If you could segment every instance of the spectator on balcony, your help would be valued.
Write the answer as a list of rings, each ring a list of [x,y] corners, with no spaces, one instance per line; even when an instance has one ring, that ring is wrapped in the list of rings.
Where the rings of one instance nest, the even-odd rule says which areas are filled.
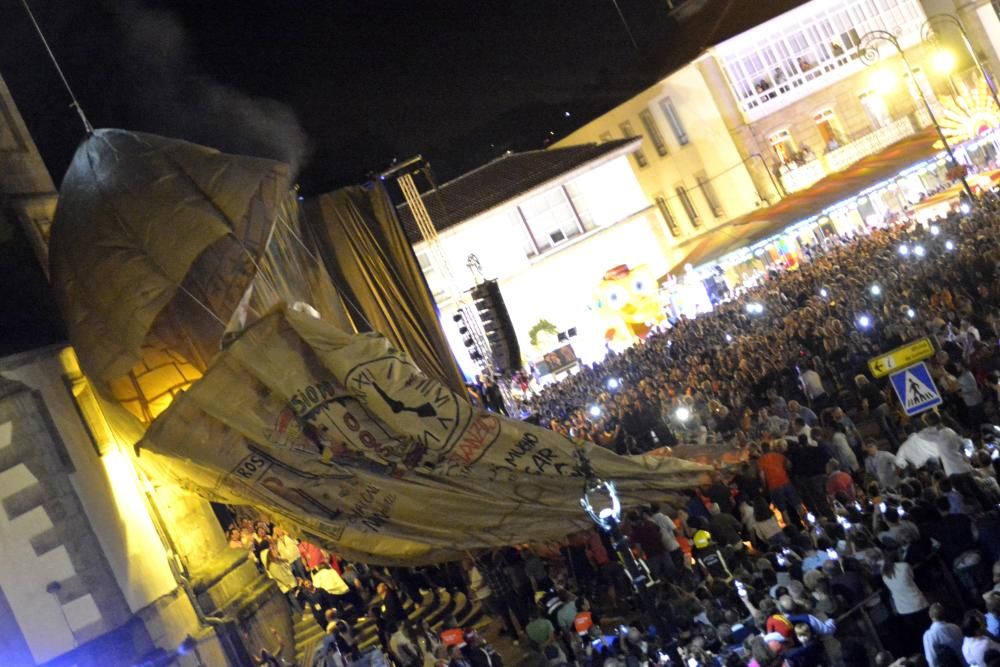
[[[301,560],[297,542],[283,528],[276,526],[273,533],[271,550],[280,557],[282,561],[289,564],[291,571],[295,578],[303,578],[308,576],[308,572]]]
[[[296,596],[298,583],[292,571],[291,564],[281,558],[281,557],[273,547],[265,549],[261,552],[261,562],[268,577],[275,581],[280,591],[287,596],[294,612],[301,612],[301,607]]]
[[[232,526],[227,533],[228,541],[228,547],[235,549],[245,549],[246,545],[243,543],[240,529],[236,526]]]

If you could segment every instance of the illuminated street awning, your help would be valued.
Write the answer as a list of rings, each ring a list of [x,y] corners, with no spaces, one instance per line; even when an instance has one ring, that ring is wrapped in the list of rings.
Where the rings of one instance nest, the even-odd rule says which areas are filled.
[[[914,134],[882,151],[865,158],[846,169],[823,179],[808,189],[792,194],[770,207],[758,210],[736,219],[682,245],[687,251],[684,257],[661,282],[671,275],[680,275],[687,264],[696,267],[773,236],[796,223],[818,214],[825,209],[886,180],[890,179],[909,166],[936,155],[940,150],[933,146],[937,134],[932,128]]]
[[[919,202],[911,207],[912,212],[955,201],[960,197],[963,191],[963,186],[961,182],[957,182],[945,189]],[[984,171],[967,177],[966,179],[974,192],[981,189],[988,189],[994,187],[1000,180],[1000,169],[989,171]]]

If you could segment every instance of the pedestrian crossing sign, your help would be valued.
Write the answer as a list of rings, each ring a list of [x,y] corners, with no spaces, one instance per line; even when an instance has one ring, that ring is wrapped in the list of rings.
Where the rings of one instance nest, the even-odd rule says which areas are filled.
[[[936,387],[925,363],[921,362],[895,373],[889,377],[893,387],[907,415],[912,416],[932,408],[942,403],[940,394]]]

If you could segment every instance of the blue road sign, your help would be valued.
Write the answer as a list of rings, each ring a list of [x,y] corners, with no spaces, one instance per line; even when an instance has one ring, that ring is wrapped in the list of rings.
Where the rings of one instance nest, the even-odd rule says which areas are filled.
[[[908,416],[912,416],[932,408],[942,403],[942,399],[936,387],[925,363],[921,362],[895,373],[889,377],[893,387]]]

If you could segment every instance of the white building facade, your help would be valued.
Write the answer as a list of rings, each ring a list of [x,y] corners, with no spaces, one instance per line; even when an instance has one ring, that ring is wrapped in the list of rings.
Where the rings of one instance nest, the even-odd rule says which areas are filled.
[[[562,153],[586,152],[593,155],[585,160],[570,159],[550,177],[464,219],[444,224],[431,206],[431,216],[440,231],[435,247],[411,233],[412,244],[439,308],[443,327],[464,371],[470,376],[480,372],[468,356],[453,316],[459,309],[464,294],[482,279],[497,279],[525,359],[531,361],[550,349],[532,348],[529,331],[542,320],[552,323],[566,337],[583,360],[604,357],[604,329],[594,310],[594,295],[608,270],[624,264],[658,278],[670,267],[672,247],[671,233],[645,195],[628,163],[638,140],[598,146],[579,146],[557,151],[536,151],[502,158],[422,196],[428,206],[441,199],[444,208],[457,199],[456,190],[468,186],[467,179],[481,179],[485,186],[520,170],[519,163]]]
[[[602,142],[617,138],[641,136],[641,142],[630,155],[629,163],[648,201],[663,219],[673,244],[704,233],[743,214],[778,198],[777,185],[771,181],[761,155],[741,154],[720,111],[709,80],[704,75],[699,61],[687,65],[643,92],[572,133],[557,143],[556,147],[591,142]]]
[[[681,245],[816,183],[929,128],[932,122],[921,100],[921,94],[938,110],[938,98],[971,88],[979,72],[960,32],[938,14],[946,14],[960,21],[978,58],[992,75],[1000,70],[1000,18],[990,0],[813,0],[719,38],[659,82],[563,138],[556,146],[642,135],[642,144],[629,161],[645,194],[672,230],[675,244]],[[892,44],[881,42],[877,65],[868,66],[858,51],[865,33],[885,30],[897,39],[912,67],[912,78]],[[935,56],[942,48],[950,53],[955,69],[946,73],[935,68]],[[767,2],[758,9],[746,9],[747,21],[767,15]]]

